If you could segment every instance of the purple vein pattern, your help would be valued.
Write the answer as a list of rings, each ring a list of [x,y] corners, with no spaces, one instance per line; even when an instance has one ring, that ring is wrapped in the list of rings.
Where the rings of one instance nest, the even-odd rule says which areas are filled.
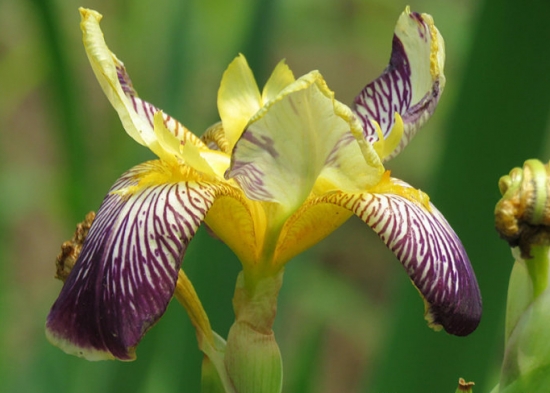
[[[411,71],[408,59],[404,49],[403,45],[398,37],[394,35],[393,42],[391,59],[389,65],[380,77],[368,84],[355,99],[354,104],[354,111],[363,124],[366,139],[371,143],[376,142],[378,138],[375,127],[370,120],[375,120],[380,126],[383,134],[386,139],[395,122],[395,112],[402,114],[410,107],[412,95],[411,84]]]
[[[389,64],[380,77],[368,84],[354,100],[354,112],[363,124],[365,138],[372,144],[379,139],[371,120],[376,121],[380,126],[383,136],[387,138],[395,122],[395,112],[399,113],[403,119],[404,127],[403,137],[399,145],[392,154],[385,158],[386,161],[396,156],[405,147],[415,134],[418,129],[429,119],[434,112],[442,92],[442,87],[439,79],[434,80],[430,90],[426,92],[418,102],[412,102],[415,73],[430,73],[430,59],[426,59],[425,69],[411,69],[411,65],[404,45],[397,35],[393,35],[392,52]],[[408,16],[420,23],[417,32],[419,41],[424,41],[426,45],[430,45],[430,28],[423,20],[421,14],[412,13]],[[444,78],[442,75],[437,78]]]
[[[360,196],[350,195],[342,198],[338,204],[351,210],[373,229],[381,239],[402,263],[406,271],[429,305],[429,313],[434,324],[443,326],[448,333],[461,336],[471,333],[479,324],[482,308],[479,288],[468,257],[458,237],[440,212],[431,204],[431,212],[406,198],[395,194],[373,194],[365,193]]]
[[[84,356],[90,351],[110,352],[114,357],[123,360],[133,360],[133,349],[145,333],[163,314],[173,294],[180,265],[188,243],[192,238],[214,200],[213,192],[206,186],[196,183],[169,183],[140,189],[130,196],[124,196],[112,192],[136,185],[136,175],[154,170],[154,165],[149,162],[135,167],[126,173],[117,181],[104,201],[89,232],[80,255],[47,319],[47,329],[53,338],[67,341],[78,350],[77,355]]]
[[[234,178],[239,184],[242,189],[246,191],[247,196],[251,199],[256,200],[272,201],[274,197],[266,187],[263,179],[266,175],[261,166],[249,158],[247,159],[238,159],[246,154],[239,154],[241,149],[257,152],[268,155],[274,159],[278,157],[279,153],[274,146],[274,140],[264,135],[255,136],[254,124],[246,128],[234,149],[233,156],[232,165],[225,175],[227,179]]]
[[[136,91],[134,89],[130,78],[125,68],[121,63],[117,63],[116,66],[118,80],[125,94],[132,104],[134,111],[141,117],[145,119],[152,128],[154,127],[154,116],[160,109],[153,105],[139,98]],[[202,144],[197,137],[186,129],[180,122],[163,112],[164,126],[179,139],[185,142],[190,139],[193,144]]]

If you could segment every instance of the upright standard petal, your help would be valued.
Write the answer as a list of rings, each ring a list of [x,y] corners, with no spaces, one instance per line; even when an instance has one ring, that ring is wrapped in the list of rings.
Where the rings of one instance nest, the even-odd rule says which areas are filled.
[[[391,141],[391,149],[385,149],[383,160],[387,160],[399,154],[418,130],[434,112],[445,85],[444,68],[445,55],[444,42],[430,15],[410,12],[408,7],[400,17],[395,28],[390,63],[379,78],[368,84],[355,99],[355,113],[362,122],[366,139],[373,144],[380,139],[378,130],[388,142],[392,133],[403,134],[397,136],[396,141]]]
[[[207,213],[215,198],[213,187],[199,181],[191,170],[186,174],[184,169],[171,168],[159,161],[152,161],[140,165],[125,173],[115,184],[101,206],[86,239],[79,257],[47,319],[46,328],[48,339],[66,352],[92,360],[110,359],[131,360],[135,358],[134,349],[148,329],[153,326],[164,312],[173,294],[181,261],[187,246]]]
[[[226,140],[229,144],[230,152],[241,135],[250,118],[262,107],[262,100],[260,92],[251,70],[244,56],[241,54],[232,61],[224,73],[222,79],[218,93],[218,109],[225,133]]]
[[[83,34],[83,40],[86,52],[94,72],[105,94],[117,112],[126,131],[131,137],[139,143],[155,150],[157,142],[154,130],[154,115],[160,110],[153,105],[140,99],[132,85],[131,80],[123,64],[107,46],[99,24],[103,16],[92,10],[80,8],[81,18],[81,27]],[[163,114],[165,126],[172,134],[184,143],[188,141],[197,146],[203,146],[202,141],[171,116]]]
[[[270,77],[266,83],[263,89],[262,94],[262,104],[264,105],[268,102],[276,98],[281,91],[289,85],[295,81],[294,75],[284,60],[283,60],[278,63]]]
[[[297,80],[281,92],[279,96],[266,104],[251,120],[234,148],[230,169],[226,176],[235,179],[250,199],[279,203],[286,212],[292,212],[302,204],[311,192],[318,177],[327,164],[338,157],[337,151],[340,144],[348,144],[348,139],[353,137],[350,132],[354,118],[348,108],[334,100],[333,94],[326,85],[322,77],[316,70]],[[354,141],[356,145],[355,154],[361,158],[356,161],[364,175],[358,181],[376,177],[374,183],[379,180],[381,163],[368,163],[363,157],[358,144]]]
[[[355,194],[335,194],[327,196],[326,200],[348,209],[353,212],[371,227],[401,262],[425,301],[426,309],[426,318],[431,327],[437,329],[442,326],[448,333],[461,336],[471,333],[479,324],[482,310],[481,297],[476,279],[467,255],[458,237],[441,213],[422,194],[405,183],[392,178],[379,192]]]

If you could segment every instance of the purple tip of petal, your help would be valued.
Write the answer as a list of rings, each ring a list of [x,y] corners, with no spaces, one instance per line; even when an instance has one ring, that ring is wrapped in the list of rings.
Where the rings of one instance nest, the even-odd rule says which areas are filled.
[[[469,259],[461,241],[445,219],[432,204],[432,219],[424,221],[428,231],[426,241],[432,244],[423,259],[430,269],[426,277],[422,278],[423,269],[415,269],[409,272],[411,278],[429,305],[428,313],[431,324],[441,325],[448,333],[459,336],[465,336],[473,332],[480,323],[482,311],[482,302],[478,284]],[[448,265],[444,269],[443,264]]]
[[[130,360],[134,358],[133,349],[145,333],[164,312],[174,290],[180,260],[184,250],[183,245],[177,247],[174,243],[166,250],[153,249],[146,243],[150,240],[152,245],[160,241],[171,241],[157,230],[168,230],[159,221],[156,228],[148,228],[153,239],[148,239],[146,235],[139,233],[140,221],[132,222],[131,217],[123,217],[124,203],[119,195],[109,195],[105,200],[89,233],[80,255],[48,317],[46,325],[50,337],[61,342],[69,343],[73,353],[78,354],[76,347],[85,358],[87,353],[105,352],[121,360]],[[149,220],[144,215],[137,220]],[[143,212],[151,210],[142,205]],[[122,224],[115,222],[121,217]],[[170,260],[179,262],[171,264]]]
[[[457,236],[453,234],[455,238],[455,244],[457,245],[455,257],[456,277],[462,277],[459,288],[455,296],[449,299],[438,302],[434,300],[429,309],[433,323],[443,326],[446,332],[458,336],[464,336],[468,335],[474,331],[480,323],[482,312],[482,301],[481,296],[476,278],[467,255]]]

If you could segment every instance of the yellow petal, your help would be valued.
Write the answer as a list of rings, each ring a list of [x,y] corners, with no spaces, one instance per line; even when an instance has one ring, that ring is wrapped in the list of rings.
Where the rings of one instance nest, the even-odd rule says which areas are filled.
[[[219,112],[230,148],[231,150],[239,138],[249,120],[261,107],[261,96],[257,85],[251,70],[244,56],[241,54],[232,61],[224,73],[222,79],[218,93],[218,108]]]
[[[283,59],[282,61],[278,63],[263,89],[262,96],[262,102],[264,105],[269,101],[273,100],[282,90],[295,81],[294,75],[290,69],[287,65]]]
[[[258,252],[263,242],[263,236],[265,232],[265,216],[258,204],[250,203],[244,196],[241,191],[233,187],[220,185],[218,194],[216,200],[210,209],[205,221],[208,226],[237,256],[244,266],[253,266],[257,261]]]
[[[156,137],[156,141],[149,148],[162,159],[168,162],[175,163],[179,160],[183,163],[203,174],[210,176],[215,176],[215,173],[209,164],[200,154],[198,147],[190,143],[183,144],[179,139],[169,132],[164,123],[164,117],[162,112],[158,111],[154,116],[154,130]]]
[[[399,145],[401,141],[403,135],[404,127],[403,121],[399,113],[395,111],[395,122],[392,128],[386,138],[385,138],[379,125],[376,121],[372,120],[371,121],[376,130],[378,136],[378,140],[372,144],[373,146],[382,161],[383,161],[393,153]]]
[[[231,168],[227,176],[235,179],[250,199],[278,203],[289,214],[298,208],[311,192],[317,179],[325,167],[330,166],[335,170],[330,174],[326,174],[335,187],[354,184],[354,188],[363,188],[377,183],[384,170],[372,146],[364,144],[368,158],[363,154],[361,147],[350,132],[361,133],[355,117],[349,108],[335,100],[322,77],[316,70],[297,80],[282,91],[277,98],[266,105],[253,117],[234,149]],[[346,165],[346,169],[352,170],[349,175],[358,175],[357,180],[337,168],[344,158],[340,151],[341,140],[349,141],[350,149],[346,151],[357,168]]]
[[[333,204],[327,203],[320,198],[313,197],[307,200],[298,211],[291,216],[284,225],[276,250],[274,258],[275,263],[279,265],[285,263],[292,258],[311,247],[319,242],[343,224],[352,214],[349,210]]]

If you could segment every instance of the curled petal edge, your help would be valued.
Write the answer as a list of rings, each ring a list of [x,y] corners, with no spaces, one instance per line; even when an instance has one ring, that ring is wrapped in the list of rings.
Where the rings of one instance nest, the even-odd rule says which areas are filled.
[[[354,113],[363,125],[365,139],[372,144],[380,140],[380,131],[385,139],[399,137],[398,144],[393,141],[386,147],[392,146],[391,152],[384,150],[381,159],[386,161],[398,155],[414,136],[419,128],[431,117],[435,110],[445,86],[444,66],[445,60],[445,47],[443,39],[430,15],[411,12],[407,7],[398,20],[393,37],[392,52],[389,64],[380,76],[365,87],[354,100]],[[397,114],[403,120],[401,125]]]

